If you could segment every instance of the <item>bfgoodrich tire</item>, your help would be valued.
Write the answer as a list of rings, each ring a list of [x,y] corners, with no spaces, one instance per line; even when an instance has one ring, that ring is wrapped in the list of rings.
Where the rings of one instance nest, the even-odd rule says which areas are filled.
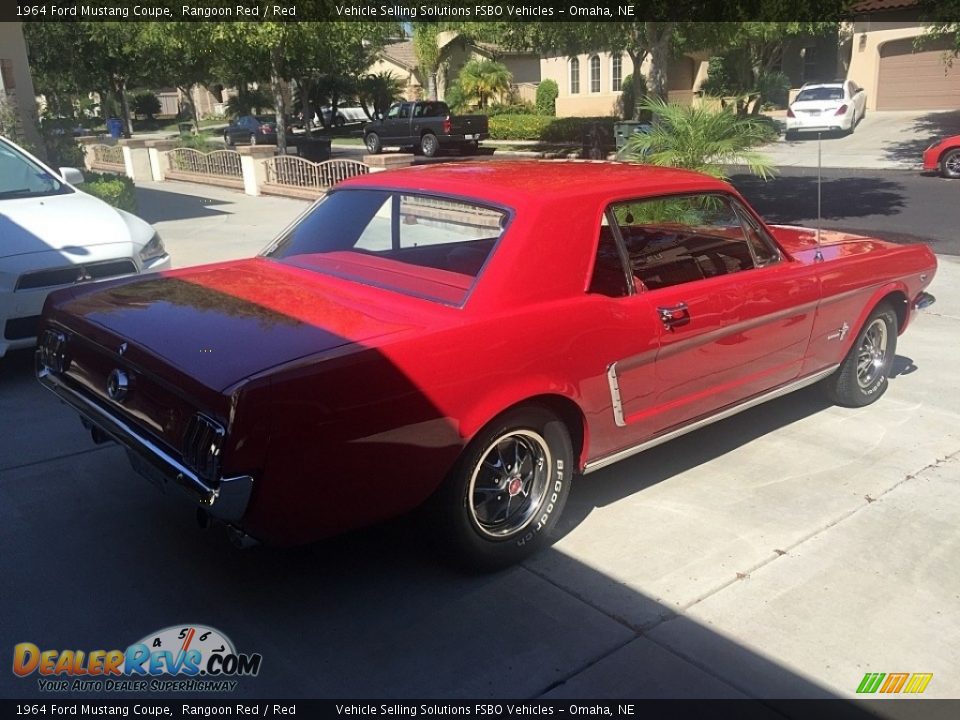
[[[848,407],[863,407],[876,401],[887,390],[889,373],[895,355],[898,327],[897,316],[890,304],[883,302],[874,309],[859,332],[851,348],[837,372],[825,381],[828,396],[834,403]]]
[[[491,571],[518,563],[550,543],[550,535],[561,514],[568,495],[574,468],[573,450],[568,429],[555,415],[540,406],[526,406],[506,412],[483,429],[468,446],[437,496],[434,510],[447,556],[458,564],[472,570]]]

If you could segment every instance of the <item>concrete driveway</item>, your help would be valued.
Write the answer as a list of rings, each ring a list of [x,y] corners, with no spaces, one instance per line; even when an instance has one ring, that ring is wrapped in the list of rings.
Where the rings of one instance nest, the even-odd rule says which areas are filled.
[[[934,138],[960,134],[960,111],[869,111],[852,134],[822,134],[822,166],[834,168],[891,169],[919,169],[922,165],[922,154]],[[787,141],[783,136],[776,142],[763,147],[762,151],[769,155],[777,166],[817,167],[817,135],[812,133],[804,133],[796,140]]]
[[[932,290],[939,302],[901,338],[888,393],[876,404],[858,411],[828,406],[814,388],[769,403],[580,480],[573,489],[556,546],[520,567],[491,576],[462,576],[437,563],[428,538],[410,518],[296,550],[234,550],[219,533],[198,529],[190,509],[134,475],[118,447],[93,445],[74,415],[34,382],[29,353],[14,353],[0,363],[0,649],[28,640],[44,648],[119,648],[170,624],[205,623],[226,632],[242,652],[261,652],[264,659],[259,677],[243,679],[233,697],[409,698],[852,697],[866,672],[934,673],[925,697],[960,697],[960,578],[955,569],[960,550],[960,397],[954,371],[960,334],[960,259],[944,257]],[[297,201],[253,200],[238,193],[170,185],[182,200],[140,194],[144,215],[180,212],[180,218],[158,222],[180,264],[217,255],[249,254],[305,206]],[[6,670],[0,672],[0,698],[40,697],[35,678],[21,679]]]

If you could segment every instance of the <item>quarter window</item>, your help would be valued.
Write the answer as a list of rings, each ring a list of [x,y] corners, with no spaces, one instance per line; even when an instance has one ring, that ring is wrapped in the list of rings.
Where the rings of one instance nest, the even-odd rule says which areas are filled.
[[[580,91],[580,64],[578,58],[571,58],[569,62],[569,86],[571,94],[578,94]]]

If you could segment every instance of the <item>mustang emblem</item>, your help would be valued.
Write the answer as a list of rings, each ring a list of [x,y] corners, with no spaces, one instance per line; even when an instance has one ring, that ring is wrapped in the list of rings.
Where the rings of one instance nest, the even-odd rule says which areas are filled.
[[[109,398],[117,402],[122,402],[127,396],[129,389],[129,379],[126,373],[119,369],[115,369],[110,372],[107,382],[107,394]]]

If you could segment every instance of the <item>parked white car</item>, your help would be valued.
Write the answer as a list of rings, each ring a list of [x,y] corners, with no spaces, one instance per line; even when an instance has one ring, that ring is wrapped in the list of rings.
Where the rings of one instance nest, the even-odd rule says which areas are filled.
[[[356,106],[347,106],[345,107],[338,107],[336,119],[333,123],[337,127],[341,127],[345,124],[350,123],[368,122],[370,119],[366,114],[363,108]],[[328,105],[321,108],[324,120],[328,125],[331,124],[331,119],[332,107]],[[315,116],[316,119],[319,123],[319,117]]]
[[[162,241],[152,226],[139,218],[76,189],[74,185],[84,181],[80,170],[61,167],[58,173],[6,138],[0,137],[0,358],[10,349],[30,347],[36,342],[36,329],[45,299],[52,290],[86,282],[169,268],[170,260]]]
[[[848,80],[822,83],[808,83],[803,85],[797,96],[788,108],[786,122],[786,132],[788,137],[800,132],[827,132],[832,131],[853,132],[859,120],[863,118],[866,112],[866,92],[855,83]]]

